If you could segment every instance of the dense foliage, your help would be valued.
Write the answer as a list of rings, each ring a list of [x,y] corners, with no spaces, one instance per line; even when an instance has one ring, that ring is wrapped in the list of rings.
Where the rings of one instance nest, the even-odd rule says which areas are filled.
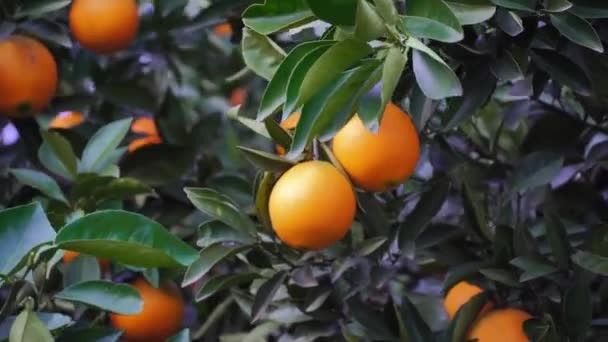
[[[122,331],[112,328],[110,315],[139,313],[143,295],[127,284],[141,274],[156,288],[167,278],[180,284],[186,307],[183,329],[172,341],[462,341],[489,300],[495,308],[520,308],[535,317],[522,326],[530,341],[605,341],[608,337],[608,113],[608,59],[603,49],[608,40],[608,3],[592,0],[265,0],[139,1],[140,26],[135,41],[122,51],[102,56],[81,47],[69,30],[70,0],[1,0],[0,5],[0,40],[15,34],[33,36],[50,49],[58,64],[59,86],[50,105],[32,118],[0,117],[0,253],[0,341],[118,341]],[[295,249],[277,239],[270,220],[268,200],[278,177],[301,161],[321,158],[341,169],[332,151],[332,139],[356,112],[368,129],[375,132],[390,101],[407,110],[420,134],[421,154],[415,174],[404,183],[379,194],[357,189],[357,216],[346,237],[329,248],[315,251]],[[464,305],[451,321],[444,310],[443,295],[464,279],[486,290]],[[133,123],[142,118],[154,118],[156,143],[130,149],[125,146],[146,136]],[[57,114],[67,111],[83,113],[84,122],[73,127],[48,125]],[[279,124],[295,112],[302,112],[294,131]],[[63,262],[64,250],[83,253],[72,262]],[[286,150],[284,157],[274,153],[277,144]]]

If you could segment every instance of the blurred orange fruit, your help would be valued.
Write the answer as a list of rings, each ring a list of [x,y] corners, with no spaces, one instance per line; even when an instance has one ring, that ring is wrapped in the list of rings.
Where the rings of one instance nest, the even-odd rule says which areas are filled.
[[[136,0],[74,0],[69,14],[69,22],[71,31],[75,38],[84,48],[96,53],[103,54],[108,54],[122,50],[130,46],[137,34],[139,23],[138,6]]]
[[[233,106],[242,105],[245,101],[247,97],[247,91],[246,89],[242,87],[238,87],[233,90],[231,94],[230,101],[231,105]]]
[[[128,151],[131,153],[139,149],[149,145],[160,144],[162,143],[162,139],[158,136],[149,136],[147,137],[139,138],[132,141],[131,142],[128,147]]]
[[[0,39],[0,113],[15,118],[22,118],[35,115],[48,105],[55,93],[58,81],[57,68],[56,62],[53,56],[45,46],[36,40],[25,36],[14,35],[5,39]]]
[[[355,216],[356,206],[355,194],[347,178],[329,163],[321,161],[309,161],[298,164],[287,171],[279,178],[271,193],[269,201],[269,213],[273,229],[283,242],[292,247],[313,250],[317,250],[328,247],[344,237],[352,225]]]
[[[412,121],[407,114],[394,104],[389,103],[386,107],[383,117],[381,121],[378,134],[373,133],[366,128],[360,118],[356,115],[335,135],[333,142],[333,153],[357,186],[367,191],[382,192],[402,183],[414,173],[420,154],[420,145],[417,131]]]
[[[171,281],[162,282],[158,289],[149,284],[144,278],[138,278],[131,285],[140,293],[143,304],[143,309],[139,314],[129,315],[110,314],[111,324],[116,328],[124,331],[124,338],[130,341],[146,341],[144,342],[164,341],[179,331],[182,325],[184,314],[185,304],[177,286]]]
[[[528,313],[524,311],[516,309],[509,308],[507,309],[495,310],[488,313],[475,322],[469,332],[467,340],[477,340],[477,342],[528,342],[529,340],[523,329],[524,322],[533,317]]]
[[[215,34],[221,37],[228,37],[232,36],[233,32],[232,27],[229,23],[221,23],[223,24],[216,25],[214,30]]]
[[[67,112],[62,112],[57,115],[53,118],[49,124],[49,128],[56,129],[67,129],[75,127],[83,123],[85,119],[82,113],[70,111],[65,111]]]
[[[459,309],[473,297],[483,292],[483,289],[475,285],[469,283],[465,281],[461,281],[452,287],[447,293],[443,303],[450,320],[454,318]],[[492,302],[489,302],[481,309],[480,316],[494,308]]]
[[[127,150],[131,153],[145,146],[162,143],[162,140],[160,136],[155,122],[153,118],[141,117],[134,120],[131,126],[131,131],[134,133],[145,135],[145,137],[134,139],[129,145]]]
[[[301,116],[301,112],[294,112],[294,113],[290,115],[287,119],[283,121],[280,125],[282,128],[289,131],[295,129],[298,123]],[[277,144],[276,149],[277,153],[282,156],[286,153],[285,149],[281,146]]]
[[[64,263],[68,264],[70,263],[77,258],[80,254],[79,252],[69,251],[64,251],[63,259]],[[110,268],[110,262],[107,260],[98,260],[98,262],[100,266],[102,272],[107,272]]]

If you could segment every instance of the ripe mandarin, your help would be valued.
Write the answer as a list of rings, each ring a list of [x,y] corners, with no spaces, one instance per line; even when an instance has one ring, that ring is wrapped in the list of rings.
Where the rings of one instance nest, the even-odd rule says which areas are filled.
[[[415,170],[420,153],[419,137],[415,127],[407,114],[394,104],[389,103],[386,107],[383,117],[381,121],[378,134],[373,133],[366,128],[360,118],[356,115],[335,135],[333,142],[333,153],[356,185],[367,191],[380,192],[385,191],[405,181]]]
[[[56,129],[67,129],[75,127],[83,123],[85,119],[81,112],[66,111],[68,112],[62,112],[53,118],[49,124],[49,128]]]
[[[111,324],[116,328],[124,331],[123,336],[130,341],[143,341],[147,342],[164,341],[179,331],[181,327],[184,315],[184,302],[178,288],[173,282],[169,281],[162,282],[160,288],[155,288],[151,285],[143,278],[139,278],[131,284],[140,293],[143,303],[143,309],[139,314],[129,315],[110,314]]]
[[[301,113],[297,112],[292,113],[287,119],[283,121],[280,125],[282,128],[289,131],[295,129],[298,123],[301,116]],[[277,153],[282,156],[286,153],[285,149],[281,146],[277,144],[276,149]]]
[[[103,54],[110,54],[124,49],[131,45],[137,34],[139,23],[138,7],[136,0],[74,0],[69,15],[70,28],[75,38],[84,48],[96,53]]]
[[[46,107],[54,95],[57,87],[58,79],[56,61],[48,49],[42,44],[36,40],[25,36],[14,35],[8,38],[0,40],[0,113],[15,118],[22,118],[34,115]]]
[[[321,161],[309,161],[298,164],[287,171],[279,178],[271,193],[269,201],[269,214],[274,231],[283,242],[292,247],[313,250],[317,250],[331,246],[345,236],[353,222],[356,209],[356,202],[354,192],[347,178],[329,163]]]
[[[465,281],[461,281],[455,285],[448,291],[443,303],[444,307],[447,312],[451,321],[453,319],[460,308],[465,304],[473,297],[485,291],[483,289],[475,285],[469,283]],[[492,302],[488,302],[483,308],[480,313],[480,316],[489,311],[492,310],[493,306]]]
[[[133,133],[145,135],[144,137],[139,138],[135,139],[130,143],[127,150],[131,153],[145,146],[162,143],[162,140],[160,136],[157,128],[154,119],[146,117],[142,117],[134,120],[131,126],[131,130]]]
[[[530,314],[524,311],[516,309],[509,308],[507,309],[495,310],[488,313],[475,322],[469,332],[467,340],[477,340],[477,342],[528,342],[529,340],[523,329],[523,323],[527,320],[533,318]]]

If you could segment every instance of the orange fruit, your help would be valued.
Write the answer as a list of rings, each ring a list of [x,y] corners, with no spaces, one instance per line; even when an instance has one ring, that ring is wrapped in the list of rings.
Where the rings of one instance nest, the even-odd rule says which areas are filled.
[[[145,146],[156,144],[160,144],[162,143],[162,139],[158,136],[149,136],[147,137],[139,138],[132,141],[131,142],[128,147],[128,151],[131,153]]]
[[[64,263],[68,264],[70,263],[77,258],[80,254],[79,252],[69,251],[64,251],[63,259]],[[102,272],[107,272],[110,268],[110,262],[107,260],[98,260],[98,262],[100,266]]]
[[[215,34],[221,37],[230,37],[233,33],[232,26],[228,23],[223,23],[218,25],[214,27]]]
[[[301,116],[301,112],[294,112],[294,113],[290,115],[287,119],[283,121],[280,125],[282,128],[289,131],[295,129],[298,123]],[[285,149],[281,146],[277,144],[276,149],[277,153],[282,156],[286,153]]]
[[[134,133],[146,135],[160,135],[157,129],[156,124],[153,118],[143,117],[139,117],[141,118],[136,118],[133,122],[131,126],[131,131]]]
[[[347,178],[329,163],[321,161],[308,161],[296,165],[284,173],[279,179],[271,192],[269,203],[269,212],[272,226],[277,235],[283,242],[292,247],[313,250],[317,250],[331,246],[345,236],[353,222],[356,209],[356,202],[354,192]]]
[[[103,54],[108,54],[122,50],[128,47],[136,37],[139,25],[139,19],[137,2],[134,0],[74,0],[69,15],[69,20],[70,28],[74,37],[84,48],[96,53]]]
[[[15,118],[28,117],[38,113],[48,105],[55,93],[58,84],[57,65],[53,56],[45,46],[36,40],[25,36],[15,35],[0,41],[0,113]]]
[[[158,289],[149,284],[144,278],[138,278],[131,285],[140,293],[143,303],[143,309],[139,314],[130,315],[110,314],[111,324],[116,328],[124,331],[123,335],[126,340],[133,341],[143,341],[147,342],[160,341],[164,341],[179,331],[181,327],[184,314],[184,302],[177,286],[171,281],[162,282]]]
[[[450,320],[454,318],[459,309],[470,300],[470,299],[475,296],[485,291],[481,288],[465,281],[461,281],[452,287],[447,293],[443,303]],[[481,315],[493,309],[493,305],[492,302],[488,302],[482,309],[479,315]]]
[[[356,115],[335,135],[333,142],[333,153],[356,185],[367,191],[380,192],[385,191],[396,185],[404,182],[415,170],[420,154],[420,146],[418,134],[414,125],[409,116],[396,105],[389,103],[386,107],[379,129],[378,134],[373,133],[366,128],[360,118]]]
[[[494,310],[483,316],[477,321],[473,325],[469,332],[467,340],[477,340],[477,342],[528,342],[529,340],[523,329],[523,323],[527,320],[533,318],[530,314],[524,311],[516,309],[508,308],[509,309]]]
[[[83,114],[79,112],[68,111],[66,112],[62,112],[53,118],[49,124],[49,128],[56,129],[67,129],[75,127],[79,125],[85,121]]]
[[[246,89],[242,87],[238,87],[232,91],[230,99],[230,102],[232,106],[242,105],[245,101],[247,97],[247,91]]]

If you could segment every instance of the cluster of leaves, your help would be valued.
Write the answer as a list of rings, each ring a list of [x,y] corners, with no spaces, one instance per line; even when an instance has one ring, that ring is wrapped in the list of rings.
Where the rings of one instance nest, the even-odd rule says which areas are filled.
[[[0,338],[51,340],[50,331],[61,340],[118,340],[121,332],[101,326],[106,311],[127,314],[142,306],[138,293],[119,281],[132,272],[141,272],[154,285],[161,276],[181,278],[185,294],[194,302],[201,322],[190,336],[195,341],[237,340],[461,341],[489,296],[501,307],[521,307],[536,317],[524,326],[532,341],[603,341],[608,335],[606,316],[608,261],[608,187],[605,157],[608,150],[605,82],[608,66],[603,46],[608,40],[608,4],[590,0],[322,0],[269,0],[246,7],[247,1],[142,1],[142,27],[135,47],[112,57],[97,57],[73,45],[66,26],[66,1],[38,1],[28,4],[13,0],[0,4],[0,33],[25,31],[47,42],[60,62],[62,87],[48,114],[64,110],[86,111],[88,123],[74,131],[39,131],[45,120],[14,122],[22,138],[4,165],[26,188],[11,187],[1,193],[9,207],[36,199],[36,203],[0,211],[0,283],[8,290],[1,294]],[[407,108],[421,134],[423,150],[416,175],[395,190],[381,194],[358,193],[358,216],[348,236],[331,248],[317,252],[297,251],[282,244],[273,234],[267,211],[268,196],[277,177],[299,160],[315,157],[334,161],[327,143],[356,111],[370,130],[376,130],[385,105],[391,100]],[[164,142],[125,156],[121,143],[128,132],[126,113],[154,115]],[[441,306],[442,291],[465,278],[491,291],[472,300],[449,323]],[[238,73],[240,60],[232,61],[234,47],[210,34],[208,29],[227,18],[235,30],[244,25],[240,49],[247,68]],[[219,115],[229,108],[221,95],[244,83],[249,86],[250,101],[228,114],[259,136],[253,136]],[[93,256],[114,261],[114,282],[104,280]],[[303,114],[292,136],[277,123],[297,110]],[[69,265],[56,265],[64,249],[87,253]],[[252,148],[268,147],[271,141],[289,150],[285,158]],[[239,139],[248,146],[238,148],[260,170],[256,177],[236,153]],[[268,81],[265,89],[249,70]],[[174,338],[189,341],[187,329]]]

